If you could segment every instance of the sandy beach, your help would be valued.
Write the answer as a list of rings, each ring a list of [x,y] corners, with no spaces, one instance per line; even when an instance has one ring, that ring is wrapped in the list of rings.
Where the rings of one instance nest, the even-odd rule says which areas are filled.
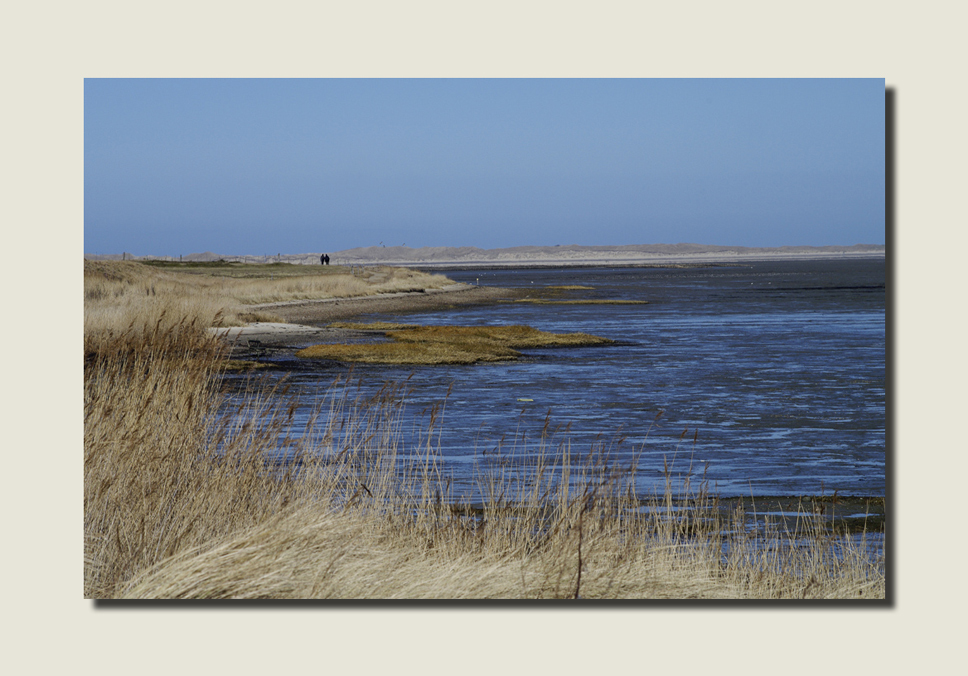
[[[484,249],[476,247],[439,247],[373,246],[356,248],[329,253],[331,264],[355,266],[386,265],[428,269],[465,268],[600,266],[689,265],[736,263],[770,260],[801,260],[831,258],[885,257],[885,246],[860,244],[849,246],[790,246],[761,248],[691,244],[656,244],[617,246],[524,246],[494,249]],[[205,252],[176,257],[168,256],[134,256],[130,254],[84,255],[91,260],[113,260],[125,257],[129,260],[157,259],[192,261],[212,261],[221,260],[251,263],[281,263],[319,265],[321,252],[297,254],[257,255],[236,255]]]
[[[358,248],[334,253],[332,259],[343,264],[372,264],[401,265],[420,268],[528,267],[676,265],[699,265],[771,260],[803,260],[834,257],[838,258],[884,256],[886,247],[870,245],[810,247],[806,246],[793,246],[761,248],[676,244],[668,245],[588,246],[527,246],[497,249],[481,249],[474,247],[428,247],[413,249],[404,246]]]

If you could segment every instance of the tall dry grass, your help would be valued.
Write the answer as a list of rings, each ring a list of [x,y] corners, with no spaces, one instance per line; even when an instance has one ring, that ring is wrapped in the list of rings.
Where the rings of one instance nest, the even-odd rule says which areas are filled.
[[[288,439],[294,412],[281,391],[266,391],[258,384],[231,409],[218,387],[219,346],[190,323],[173,330],[141,333],[137,351],[132,337],[89,361],[85,375],[85,593],[86,597],[199,598],[882,598],[883,574],[859,547],[834,541],[826,529],[807,515],[800,533],[752,533],[742,514],[724,521],[703,488],[685,488],[689,509],[670,509],[674,487],[644,507],[634,493],[634,467],[615,466],[602,448],[579,461],[565,444],[511,452],[480,468],[481,504],[472,508],[451,496],[434,440],[435,413],[417,448],[402,448],[402,393],[395,385],[366,400],[342,384],[310,418],[315,446]]]
[[[254,309],[248,306],[278,302],[364,296],[377,294],[442,288],[451,282],[445,277],[402,268],[379,267],[343,272],[309,266],[292,266],[306,269],[306,273],[296,276],[290,274],[274,276],[271,271],[258,278],[239,278],[213,274],[193,274],[154,267],[133,261],[111,261],[95,262],[86,260],[84,270],[85,336],[100,336],[108,332],[119,333],[154,324],[161,318],[162,325],[169,328],[184,320],[208,326],[221,325],[231,326],[253,321],[275,319],[269,310]]]
[[[157,310],[126,329],[85,334],[84,594],[94,598],[884,598],[883,562],[869,555],[863,542],[835,537],[816,514],[805,512],[793,531],[783,524],[757,529],[745,513],[722,514],[702,479],[678,481],[670,467],[666,492],[643,504],[634,488],[635,466],[613,463],[607,445],[578,454],[552,433],[544,434],[533,449],[522,443],[491,456],[479,466],[479,504],[469,505],[452,494],[436,441],[443,408],[433,410],[417,444],[403,443],[405,384],[387,386],[375,396],[364,397],[346,381],[338,382],[295,434],[296,410],[283,389],[252,379],[246,392],[230,398],[222,386],[223,346],[210,336],[204,317]]]

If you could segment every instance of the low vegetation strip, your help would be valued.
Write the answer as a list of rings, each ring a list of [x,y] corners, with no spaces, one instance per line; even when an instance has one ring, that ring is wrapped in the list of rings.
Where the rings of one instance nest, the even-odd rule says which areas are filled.
[[[382,324],[340,324],[340,328],[367,329],[378,330],[393,342],[361,344],[326,344],[311,346],[297,352],[297,356],[304,358],[329,359],[347,362],[395,364],[465,364],[511,360],[522,357],[518,349],[553,346],[584,346],[609,344],[615,342],[610,339],[583,333],[570,333],[562,334],[546,332],[526,326],[423,326]]]
[[[407,365],[464,364],[513,360],[520,357],[521,353],[515,350],[494,345],[450,343],[436,342],[438,343],[393,343],[317,345],[306,348],[296,353],[298,357],[358,363]]]
[[[398,341],[411,342],[470,342],[501,345],[512,348],[520,348],[554,346],[582,346],[612,344],[613,340],[584,333],[552,333],[521,325],[510,325],[506,326],[422,326],[415,328],[388,331],[386,335]]]

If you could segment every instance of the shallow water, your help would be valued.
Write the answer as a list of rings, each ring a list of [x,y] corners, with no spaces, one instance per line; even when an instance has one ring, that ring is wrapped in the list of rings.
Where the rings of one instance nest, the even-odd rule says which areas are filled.
[[[554,444],[568,439],[572,455],[580,458],[596,445],[608,447],[618,461],[638,457],[637,491],[644,496],[663,485],[663,463],[674,461],[674,473],[706,470],[711,489],[724,497],[742,495],[795,495],[839,492],[844,495],[885,495],[885,265],[883,259],[761,262],[730,267],[533,269],[448,271],[447,276],[458,281],[506,287],[590,286],[594,289],[567,292],[567,298],[646,300],[644,305],[552,305],[505,303],[407,315],[402,321],[425,324],[526,324],[545,331],[591,333],[619,341],[614,346],[532,349],[518,362],[464,366],[387,367],[358,365],[353,369],[365,389],[411,377],[405,418],[420,426],[432,405],[447,397],[439,442],[444,468],[458,496],[474,494],[476,466],[512,452],[524,455],[536,451],[543,430],[559,428]],[[327,362],[311,373],[294,373],[289,383],[307,406],[322,397],[332,378],[347,371],[347,366]],[[401,320],[400,316],[371,315],[363,320]],[[418,441],[405,432],[404,451]]]

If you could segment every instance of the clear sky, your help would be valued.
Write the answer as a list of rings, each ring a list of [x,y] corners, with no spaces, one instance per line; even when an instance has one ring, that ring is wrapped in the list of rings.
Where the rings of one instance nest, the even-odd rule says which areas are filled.
[[[86,79],[85,84],[85,252],[178,255],[207,251],[229,255],[322,252],[374,245],[506,247],[524,245],[691,243],[752,246],[885,244],[885,80],[773,80],[510,79],[500,80]]]

